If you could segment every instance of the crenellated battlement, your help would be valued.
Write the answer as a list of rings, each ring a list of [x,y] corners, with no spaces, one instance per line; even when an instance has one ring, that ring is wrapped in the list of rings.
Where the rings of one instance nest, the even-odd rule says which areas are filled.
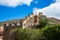
[[[39,16],[43,15],[41,11],[38,15],[34,15],[34,13],[33,13],[30,15],[29,13],[28,16],[26,16],[26,18],[23,21],[22,20],[18,22],[14,21],[13,22],[10,22],[11,23],[7,22],[4,24],[4,27],[6,28],[7,26],[8,28],[10,27],[11,28],[21,27],[24,28],[27,27],[27,25],[32,25],[32,24],[34,25],[38,23]],[[31,20],[31,22],[29,22]],[[31,23],[31,22],[33,22]]]
[[[13,28],[22,27],[22,22],[12,22],[10,23],[5,23],[4,26],[6,28]]]

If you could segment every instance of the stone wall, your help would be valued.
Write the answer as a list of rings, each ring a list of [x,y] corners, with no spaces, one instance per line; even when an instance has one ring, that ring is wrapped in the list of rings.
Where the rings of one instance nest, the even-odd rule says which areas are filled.
[[[17,28],[22,28],[22,23],[17,22],[14,22],[10,23],[5,23],[4,26],[3,36],[3,40],[12,40],[12,34],[14,29]]]

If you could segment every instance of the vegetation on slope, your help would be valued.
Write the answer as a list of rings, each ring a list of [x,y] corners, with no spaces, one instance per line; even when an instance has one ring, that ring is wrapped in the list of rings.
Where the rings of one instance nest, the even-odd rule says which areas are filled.
[[[38,25],[36,30],[36,28],[32,29],[26,28],[27,29],[23,29],[21,28],[22,29],[18,28],[16,29],[14,33],[15,37],[14,35],[14,40],[60,40],[60,24],[50,24],[48,20],[48,19],[45,18],[45,20],[41,19],[40,19],[39,23],[39,27]]]

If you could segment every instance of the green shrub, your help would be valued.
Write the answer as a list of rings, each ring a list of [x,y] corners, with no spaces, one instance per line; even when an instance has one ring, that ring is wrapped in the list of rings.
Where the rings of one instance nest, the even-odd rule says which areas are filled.
[[[40,29],[44,27],[49,23],[47,18],[43,17],[45,18],[40,18],[39,25],[38,24],[36,28],[40,28]]]
[[[57,26],[53,25],[55,26],[48,26],[41,29],[31,29],[27,28],[25,29],[19,28],[15,29],[14,34],[14,40],[60,40],[60,25],[55,25]]]
[[[54,26],[44,28],[44,31],[43,29],[42,34],[45,38],[45,40],[60,40],[60,25],[55,25],[57,26],[52,27]]]
[[[14,40],[22,40],[23,38],[22,37],[23,33],[23,29],[17,28],[16,30],[15,28],[14,35]]]
[[[32,33],[30,37],[30,40],[39,40],[40,38],[40,33],[39,29],[33,29]]]
[[[27,29],[18,28],[16,30],[15,28],[14,35],[14,40],[29,40],[30,35],[32,32],[30,29],[26,28]]]
[[[22,37],[23,35],[23,40],[29,40],[30,36],[32,32],[33,31],[27,28],[25,29],[23,29],[23,33]]]
[[[42,40],[42,38],[41,34],[40,29],[27,29],[29,28],[23,29],[19,29],[19,28],[15,30],[14,35],[15,35],[14,40],[40,40],[41,39]]]

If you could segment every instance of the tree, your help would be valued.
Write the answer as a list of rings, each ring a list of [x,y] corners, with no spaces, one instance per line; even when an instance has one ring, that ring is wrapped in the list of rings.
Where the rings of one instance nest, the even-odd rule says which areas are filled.
[[[36,27],[39,28],[45,27],[48,23],[48,20],[46,16],[40,16],[39,19],[39,25]]]

